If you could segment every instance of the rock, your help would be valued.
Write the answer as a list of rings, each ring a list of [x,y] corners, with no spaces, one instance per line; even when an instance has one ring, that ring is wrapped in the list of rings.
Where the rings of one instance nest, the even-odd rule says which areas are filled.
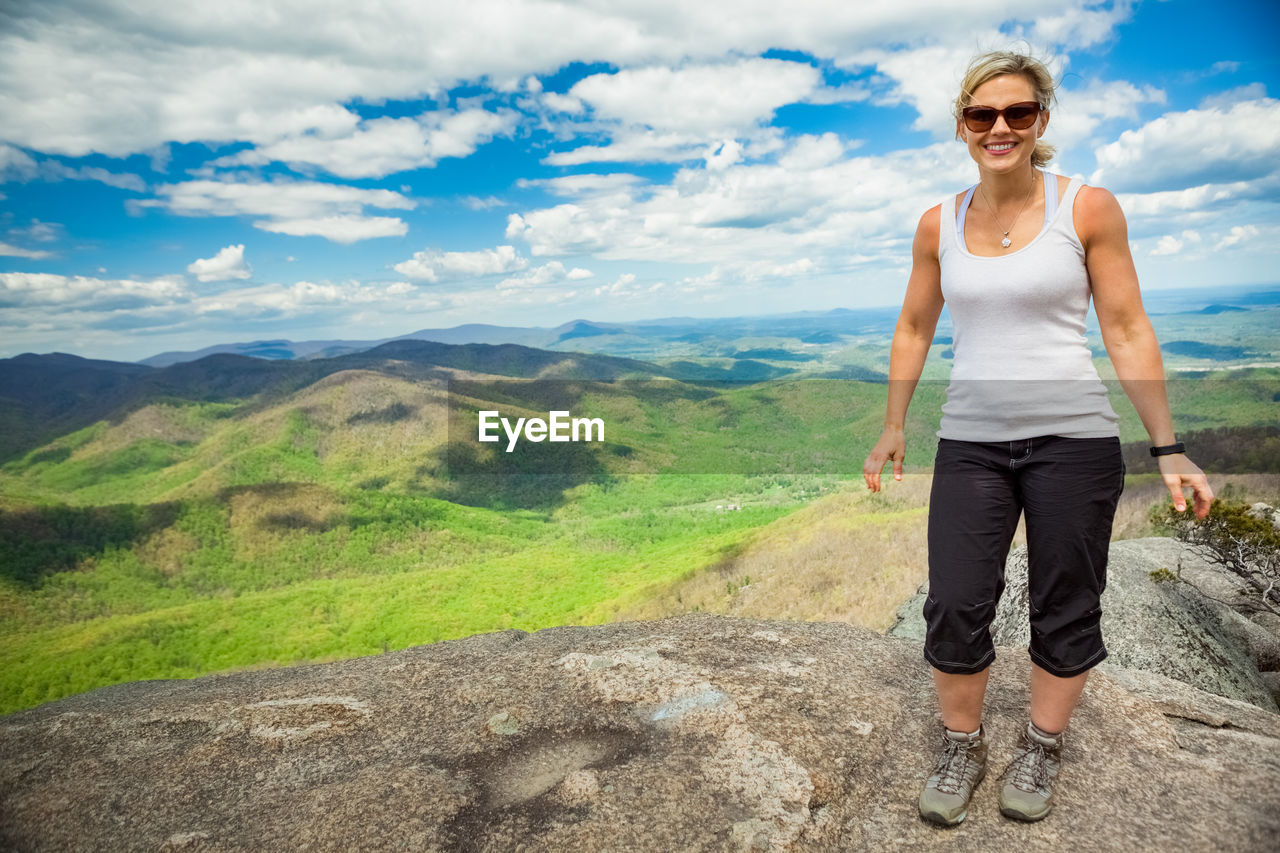
[[[1248,702],[1273,713],[1279,710],[1273,695],[1259,675],[1259,663],[1268,664],[1279,651],[1277,637],[1260,624],[1243,618],[1229,607],[1207,598],[1186,584],[1155,581],[1152,572],[1181,570],[1202,585],[1215,585],[1211,592],[1229,600],[1236,587],[1221,577],[1224,573],[1202,560],[1192,548],[1169,538],[1155,538],[1112,542],[1110,549],[1107,587],[1103,595],[1103,636],[1112,665],[1165,675],[1211,693]],[[1006,566],[1006,588],[992,626],[992,637],[998,645],[1025,647],[1029,639],[1025,547],[1012,551]],[[923,619],[917,615],[923,603],[923,593],[904,604],[891,635],[924,637]]]
[[[999,816],[994,774],[1009,760],[1026,712],[1027,655],[1020,649],[1000,648],[987,695],[993,777],[980,786],[964,825],[944,831],[917,818],[916,799],[932,762],[937,722],[931,677],[918,644],[842,624],[756,621],[692,614],[670,620],[491,634],[331,664],[105,688],[0,718],[0,848],[27,850],[227,850],[646,851],[840,851],[870,849],[1076,849],[1265,850],[1280,830],[1280,717],[1180,684],[1112,668],[1091,678],[1068,736],[1054,815],[1028,826]]]
[[[1274,507],[1264,502],[1258,502],[1251,505],[1248,514],[1256,518],[1270,521],[1274,529],[1280,532],[1280,512]]]

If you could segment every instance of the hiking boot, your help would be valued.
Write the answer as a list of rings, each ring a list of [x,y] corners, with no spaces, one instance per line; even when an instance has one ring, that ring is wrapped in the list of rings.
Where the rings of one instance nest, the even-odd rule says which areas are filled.
[[[1052,784],[1061,767],[1062,733],[1048,736],[1029,723],[1020,738],[1014,758],[1001,775],[1000,810],[1005,816],[1024,821],[1036,821],[1045,817],[1053,809]]]
[[[983,730],[981,726],[976,734],[956,733],[943,728],[941,748],[933,770],[920,797],[919,812],[924,819],[940,825],[953,826],[964,820],[973,790],[986,774],[987,746],[983,738]]]

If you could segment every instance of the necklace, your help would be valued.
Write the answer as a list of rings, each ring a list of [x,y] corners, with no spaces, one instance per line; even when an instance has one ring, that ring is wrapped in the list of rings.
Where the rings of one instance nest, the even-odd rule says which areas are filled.
[[[1010,232],[1020,218],[1034,193],[1035,185],[1035,172],[1033,168],[1032,173],[1032,181],[1027,195],[1018,213],[1006,230],[995,215],[995,209],[986,194],[982,183],[979,184],[979,190],[982,194],[984,200],[987,204],[993,218],[1002,232],[1001,246],[1007,249],[1011,246]]]

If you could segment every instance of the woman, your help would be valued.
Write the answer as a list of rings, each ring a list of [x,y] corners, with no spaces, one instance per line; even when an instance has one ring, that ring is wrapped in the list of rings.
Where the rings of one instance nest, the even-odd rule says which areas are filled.
[[[1000,811],[1013,818],[1038,821],[1050,812],[1065,729],[1091,669],[1106,656],[1099,627],[1108,543],[1124,474],[1117,423],[1083,337],[1090,296],[1115,373],[1144,423],[1176,509],[1186,510],[1183,488],[1192,488],[1196,516],[1206,515],[1213,494],[1203,473],[1175,442],[1157,340],[1143,307],[1121,207],[1109,192],[1039,170],[1054,154],[1041,140],[1048,125],[1055,83],[1043,63],[1018,53],[998,52],[976,57],[965,76],[956,106],[957,134],[978,166],[979,184],[923,214],[914,237],[912,272],[892,343],[888,402],[884,431],[863,466],[867,487],[878,492],[886,461],[900,480],[905,453],[903,424],[945,300],[953,321],[953,369],[942,419],[930,501],[926,657],[931,665],[943,723],[938,760],[919,801],[922,817],[945,826],[964,820],[972,790],[985,775],[987,750],[981,716],[993,647],[988,629],[1004,585],[1003,568],[1019,513],[1025,513],[1028,546],[1032,660],[1030,718],[1011,763],[1001,775]]]

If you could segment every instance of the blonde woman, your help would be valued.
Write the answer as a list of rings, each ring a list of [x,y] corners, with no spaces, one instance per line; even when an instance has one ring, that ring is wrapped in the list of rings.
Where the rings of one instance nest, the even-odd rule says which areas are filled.
[[[863,466],[866,486],[878,492],[886,461],[900,480],[905,453],[903,424],[945,300],[952,318],[954,362],[941,422],[929,513],[929,579],[924,656],[931,665],[942,718],[937,761],[920,798],[921,817],[945,826],[964,820],[973,789],[985,777],[987,749],[981,711],[994,650],[988,629],[1004,586],[1004,565],[1019,514],[1025,515],[1028,548],[1031,637],[1030,717],[1000,782],[1000,811],[1015,820],[1039,820],[1050,812],[1065,730],[1091,669],[1106,656],[1099,625],[1110,530],[1124,475],[1117,422],[1084,340],[1085,317],[1092,297],[1107,351],[1122,386],[1142,419],[1176,509],[1186,510],[1185,488],[1192,489],[1196,516],[1206,515],[1213,494],[1202,471],[1189,460],[1173,432],[1157,340],[1143,307],[1122,211],[1111,193],[1042,170],[1054,151],[1040,140],[1049,124],[1055,82],[1041,61],[1019,53],[997,52],[978,56],[967,70],[956,105],[956,131],[978,168],[979,183],[921,216],[914,239],[912,272],[891,347],[890,383],[884,431]]]

